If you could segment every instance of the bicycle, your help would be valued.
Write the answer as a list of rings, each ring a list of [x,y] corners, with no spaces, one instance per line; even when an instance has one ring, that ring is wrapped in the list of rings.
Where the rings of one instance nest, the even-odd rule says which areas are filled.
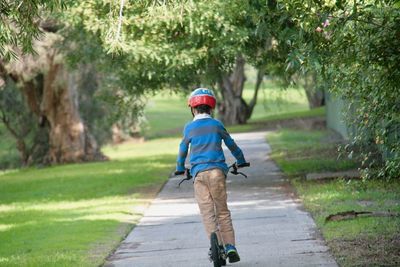
[[[221,246],[216,232],[212,232],[210,236],[210,249],[209,253],[210,261],[213,262],[214,267],[218,267],[225,266],[227,257],[223,244]],[[238,164],[234,163],[233,164],[229,166],[229,170],[233,169],[229,172],[235,175],[241,175],[247,178],[247,175],[242,172],[239,172],[238,169],[244,167],[249,167],[251,163],[245,163],[237,165]],[[183,172],[175,172],[175,176],[176,175],[186,174],[186,177],[179,182],[178,187],[185,181],[191,180],[193,178],[190,173],[189,169],[185,169],[187,170]]]

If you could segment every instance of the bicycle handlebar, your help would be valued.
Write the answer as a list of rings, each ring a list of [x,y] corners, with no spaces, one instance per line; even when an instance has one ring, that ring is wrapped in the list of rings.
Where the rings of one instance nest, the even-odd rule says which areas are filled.
[[[250,167],[250,163],[248,162],[243,163],[236,166],[239,168],[246,167]]]
[[[230,170],[232,168],[233,170],[229,172],[235,175],[239,175],[239,174],[245,177],[246,179],[247,177],[247,175],[241,172],[238,172],[238,168],[247,167],[251,166],[249,165],[251,164],[248,162],[243,163],[238,165],[235,163],[230,166],[229,167]]]
[[[181,175],[186,173],[186,177],[179,182],[178,186],[179,188],[181,184],[185,181],[191,180],[192,179],[192,175],[190,174],[190,170],[186,168],[186,170],[184,171],[175,171],[175,175]]]
[[[229,169],[233,168],[233,170],[229,172],[235,175],[239,175],[239,174],[247,178],[247,175],[241,172],[237,172],[238,168],[249,167],[250,167],[250,163],[248,162],[246,162],[238,165],[235,163],[229,166]],[[177,175],[181,175],[186,173],[186,177],[179,182],[178,187],[185,181],[191,180],[193,178],[191,174],[189,169],[184,170],[186,171],[175,171],[174,174]]]

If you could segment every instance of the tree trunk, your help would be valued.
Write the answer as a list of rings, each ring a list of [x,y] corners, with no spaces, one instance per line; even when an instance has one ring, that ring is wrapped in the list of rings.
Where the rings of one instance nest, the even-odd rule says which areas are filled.
[[[236,60],[235,67],[232,72],[222,76],[218,83],[218,87],[222,97],[218,106],[219,118],[225,125],[245,124],[249,118],[250,118],[257,100],[258,91],[260,87],[264,73],[263,70],[259,70],[255,91],[251,101],[248,105],[242,96],[242,95],[246,78],[245,76],[244,69],[245,61],[243,57],[239,55]]]
[[[252,99],[248,106],[248,114],[249,118],[251,117],[252,113],[257,102],[258,92],[260,88],[265,74],[265,70],[264,68],[260,68],[257,73],[257,78],[255,86],[253,98]]]
[[[61,57],[53,46],[49,45],[43,54],[39,54],[36,58],[31,56],[21,57],[19,62],[13,63],[7,66],[8,75],[17,83],[28,104],[29,110],[37,116],[40,127],[48,127],[48,138],[49,148],[42,162],[51,164],[101,160],[107,159],[101,152],[94,137],[90,134],[88,130],[80,116],[78,107],[78,80],[82,74],[79,70],[67,70]]]
[[[316,74],[314,73],[310,75],[306,75],[304,78],[304,87],[305,91],[308,101],[310,109],[311,109],[323,106],[325,104],[324,101],[324,96],[323,91],[317,88],[316,87]]]
[[[41,98],[40,109],[41,115],[47,120],[50,126],[48,160],[51,163],[61,163],[100,160],[105,158],[101,153],[95,140],[88,131],[79,114],[78,107],[78,95],[77,91],[78,75],[77,71],[67,71],[63,64],[55,62],[53,56],[49,63],[49,68],[47,73],[44,78],[42,100]]]

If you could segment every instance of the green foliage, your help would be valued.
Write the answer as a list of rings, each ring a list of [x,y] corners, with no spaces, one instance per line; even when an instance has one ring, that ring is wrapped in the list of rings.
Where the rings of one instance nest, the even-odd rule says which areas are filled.
[[[332,79],[332,90],[344,98],[349,100],[349,108],[346,112],[351,113],[348,119],[349,125],[355,125],[357,129],[354,138],[355,144],[365,147],[376,146],[379,153],[375,155],[368,153],[363,154],[369,177],[376,176],[390,178],[399,178],[400,170],[400,97],[399,93],[400,73],[398,66],[400,62],[400,53],[397,48],[400,44],[400,31],[398,26],[400,22],[400,10],[389,4],[383,4],[376,6],[357,6],[357,12],[354,16],[354,21],[348,22],[335,32],[332,48],[341,60],[332,60],[327,75]],[[381,168],[375,170],[376,166]]]
[[[20,90],[11,79],[7,79],[6,86],[0,88],[0,117],[3,127],[8,133],[4,132],[0,134],[8,144],[8,149],[9,157],[0,160],[0,168],[8,168],[27,165],[40,162],[46,154],[48,146],[47,129],[45,125],[39,126],[39,120],[28,108],[26,100],[21,93]],[[12,152],[12,147],[18,148],[19,158],[16,157],[16,153],[10,152],[10,149]]]
[[[17,57],[17,52],[20,48],[23,53],[33,52],[32,45],[33,40],[39,38],[41,31],[39,27],[39,19],[45,10],[51,12],[57,9],[65,7],[64,1],[58,0],[32,0],[30,1],[0,1],[0,57],[9,60]]]
[[[18,167],[21,165],[20,160],[20,155],[19,155],[15,145],[15,141],[9,132],[5,127],[3,123],[0,123],[0,137],[1,135],[0,142],[0,170],[7,169],[13,169]]]
[[[94,1],[83,1],[69,12],[82,15],[85,28],[94,33],[98,33],[105,47],[111,52],[121,53],[120,59],[125,59],[128,63],[129,77],[135,81],[135,87],[147,86],[149,88],[159,87],[167,83],[173,86],[187,86],[200,83],[204,79],[208,82],[213,81],[218,72],[230,67],[247,37],[247,29],[241,28],[234,21],[237,17],[236,13],[244,5],[240,1],[229,3],[225,1],[211,1],[169,2],[161,5],[155,2],[139,1],[125,4],[123,9],[122,26],[121,36],[116,36],[117,18],[116,10],[120,7],[113,2],[105,1],[101,3]]]
[[[398,66],[400,61],[399,44],[399,23],[400,11],[395,1],[280,1],[280,6],[290,15],[291,21],[297,26],[297,33],[292,36],[290,52],[287,58],[287,70],[300,73],[317,72],[319,78],[318,83],[320,87],[332,91],[349,103],[348,108],[345,112],[350,114],[347,123],[357,129],[353,137],[355,147],[361,147],[362,158],[364,162],[364,167],[369,177],[375,177],[398,178],[400,171],[399,105],[400,101],[399,95],[400,73]]]
[[[75,46],[84,49],[72,49],[78,62],[93,55],[110,75],[103,81],[119,92],[113,96],[118,103],[137,103],[135,111],[140,110],[139,96],[146,92],[167,87],[186,90],[199,85],[212,86],[225,73],[231,70],[237,54],[243,54],[248,62],[270,74],[283,77],[286,82],[292,82],[302,76],[315,75],[317,90],[329,90],[348,101],[351,116],[347,122],[357,128],[354,137],[355,147],[361,147],[365,170],[372,176],[397,178],[400,172],[399,95],[400,73],[399,66],[399,3],[391,0],[346,1],[284,0],[187,1],[126,1],[119,16],[120,2],[107,0],[91,0],[87,1],[69,1],[67,10],[56,16],[64,23],[63,32],[70,31],[76,33],[64,35],[71,37]],[[22,25],[32,25],[32,18],[38,15],[37,6],[42,5],[49,10],[60,2],[31,2],[20,6],[31,11],[26,17],[26,21],[22,19],[24,12],[18,14],[16,4],[5,2],[0,6],[8,17],[13,18]],[[4,50],[4,42],[18,43],[20,38],[24,44],[35,31],[29,28],[18,35],[11,34],[13,29],[7,26],[7,18],[0,25],[8,28],[2,31],[0,46]],[[94,37],[95,47],[87,41]],[[110,57],[104,55],[111,52]]]

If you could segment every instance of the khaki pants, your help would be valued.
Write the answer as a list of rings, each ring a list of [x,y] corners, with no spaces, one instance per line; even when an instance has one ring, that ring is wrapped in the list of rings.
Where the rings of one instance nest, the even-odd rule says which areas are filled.
[[[205,229],[209,239],[212,232],[217,232],[219,240],[226,244],[230,244],[235,245],[235,237],[230,212],[227,206],[226,177],[223,171],[219,169],[212,169],[198,173],[195,179],[194,186],[195,195],[200,211]]]

